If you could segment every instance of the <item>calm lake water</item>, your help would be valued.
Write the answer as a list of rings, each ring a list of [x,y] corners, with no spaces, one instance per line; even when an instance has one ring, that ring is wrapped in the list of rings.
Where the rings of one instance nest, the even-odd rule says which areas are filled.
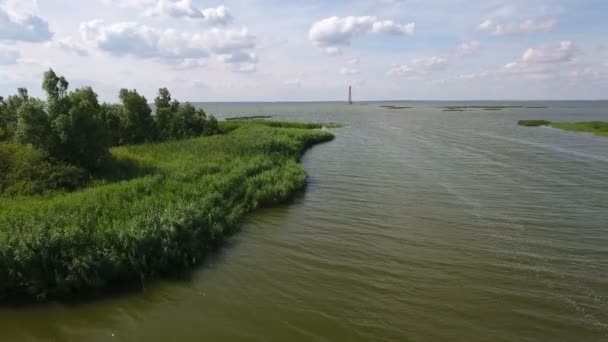
[[[516,125],[518,119],[544,119],[556,121],[608,120],[608,102],[535,102],[522,105],[550,107],[545,109],[514,108],[497,111],[444,112],[436,107],[459,103],[399,102],[413,109],[391,110],[378,107],[381,103],[348,105],[336,103],[232,104],[203,104],[204,109],[220,117],[268,114],[279,120],[343,122],[333,142],[314,147],[301,159],[310,176],[308,188],[291,203],[253,213],[244,223],[242,232],[187,280],[157,282],[143,293],[120,295],[89,303],[51,304],[33,308],[0,308],[0,341],[466,341],[608,341],[608,139],[549,128],[525,128]]]

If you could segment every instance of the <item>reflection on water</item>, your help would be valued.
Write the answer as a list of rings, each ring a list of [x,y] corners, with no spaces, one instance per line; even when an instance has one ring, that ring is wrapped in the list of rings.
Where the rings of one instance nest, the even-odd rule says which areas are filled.
[[[292,203],[254,213],[247,219],[242,232],[188,280],[160,282],[140,294],[130,294],[82,304],[55,304],[33,308],[0,308],[0,341],[199,341],[203,339],[229,341],[333,341],[402,340],[505,341],[539,340],[600,341],[608,338],[608,139],[552,129],[517,127],[518,119],[548,119],[554,121],[608,120],[608,102],[557,102],[531,104],[549,109],[507,109],[499,111],[444,112],[437,108],[446,104],[412,102],[413,109],[394,110],[379,108],[377,103],[350,106],[334,103],[306,104],[204,104],[206,110],[221,117],[247,115],[274,115],[274,119],[342,122],[335,141],[312,148],[302,160],[311,178],[307,190]]]

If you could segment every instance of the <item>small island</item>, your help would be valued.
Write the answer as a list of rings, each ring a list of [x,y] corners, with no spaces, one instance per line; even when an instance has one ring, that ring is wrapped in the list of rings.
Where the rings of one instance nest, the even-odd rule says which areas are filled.
[[[464,105],[462,106],[450,106],[440,107],[443,111],[450,112],[472,111],[475,110],[498,111],[505,109],[542,109],[548,107],[538,106],[529,106],[507,105],[490,105],[486,106],[478,105]]]
[[[517,123],[522,126],[533,127],[546,126],[569,131],[591,133],[595,135],[600,136],[608,137],[608,122],[595,121],[587,122],[553,122],[545,120],[521,120]]]
[[[145,98],[133,90],[122,89],[119,94],[120,104],[99,103],[96,93],[89,87],[68,91],[68,81],[49,70],[44,77],[45,101],[30,97],[24,88],[0,103],[0,301],[42,300],[96,295],[121,287],[142,288],[155,278],[179,274],[198,264],[228,236],[236,231],[245,214],[257,208],[286,201],[307,183],[307,174],[299,164],[299,158],[310,146],[332,140],[334,135],[320,128],[338,126],[334,124],[294,123],[254,120],[219,121],[199,108],[173,100],[167,88],[160,89],[152,111]]]
[[[402,106],[386,105],[382,105],[379,107],[391,110],[408,109],[410,109],[414,107],[406,106]]]

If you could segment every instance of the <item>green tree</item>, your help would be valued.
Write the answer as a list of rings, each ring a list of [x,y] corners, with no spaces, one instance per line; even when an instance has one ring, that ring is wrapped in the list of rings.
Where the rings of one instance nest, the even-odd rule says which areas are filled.
[[[207,120],[204,129],[203,134],[206,135],[212,135],[219,134],[220,130],[218,122],[216,118],[212,115],[210,115]]]
[[[124,143],[139,143],[148,142],[156,140],[156,125],[151,115],[151,109],[149,106],[145,97],[138,94],[136,90],[121,89],[119,95],[123,108],[121,119],[124,132]]]
[[[111,104],[103,103],[100,107],[100,109],[98,117],[102,124],[104,128],[110,142],[111,146],[118,146],[124,144],[124,135],[123,128],[121,120],[122,114],[122,106],[117,104]]]
[[[56,116],[51,123],[55,143],[49,149],[52,156],[60,160],[92,170],[98,167],[103,160],[108,156],[110,140],[99,117],[100,107],[96,94],[89,86],[71,91],[64,99],[69,110]]]
[[[23,88],[19,88],[16,95],[9,96],[9,97],[6,101],[2,100],[0,104],[0,141],[9,140],[13,139],[18,119],[18,111],[22,104],[28,101],[29,97],[27,89]]]
[[[67,98],[67,92],[69,85],[68,81],[63,76],[59,76],[51,69],[50,69],[44,73],[42,88],[47,95],[47,103],[49,115],[52,119],[60,115],[68,112],[70,104]]]
[[[45,151],[47,151],[53,139],[49,119],[44,109],[43,103],[32,99],[21,104],[17,112],[18,119],[16,127],[15,138],[16,141],[23,144],[30,144]]]
[[[171,94],[167,88],[160,88],[157,96],[155,99],[155,113],[158,130],[159,138],[163,140],[171,139],[176,137],[176,117],[177,111],[180,106],[179,102],[175,100],[171,101]]]

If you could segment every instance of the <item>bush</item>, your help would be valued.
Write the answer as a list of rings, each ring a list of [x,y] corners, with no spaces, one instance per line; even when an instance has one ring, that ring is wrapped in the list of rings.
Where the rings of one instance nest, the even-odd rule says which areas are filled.
[[[10,143],[0,143],[0,195],[29,195],[40,194],[51,191],[60,190],[66,190],[71,191],[83,185],[87,179],[85,170],[69,164],[60,162],[52,162],[48,160],[46,154],[41,150],[23,145]]]

